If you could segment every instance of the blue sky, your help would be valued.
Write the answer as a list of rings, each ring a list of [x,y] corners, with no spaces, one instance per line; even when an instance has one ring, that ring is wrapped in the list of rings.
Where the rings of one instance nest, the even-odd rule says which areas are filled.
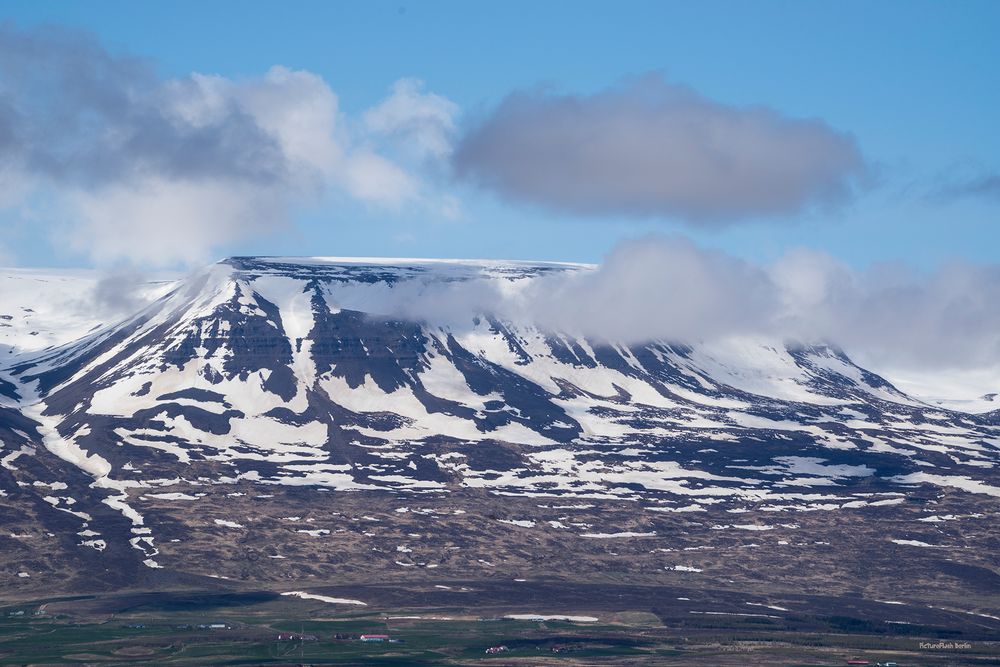
[[[762,104],[790,118],[820,118],[837,132],[852,134],[876,178],[837,207],[806,210],[789,216],[757,216],[720,226],[691,225],[672,216],[582,215],[522,202],[440,173],[433,175],[435,192],[457,197],[463,214],[452,221],[425,207],[383,208],[332,192],[292,208],[291,223],[275,233],[229,237],[212,250],[219,254],[291,254],[468,257],[597,261],[622,239],[653,233],[685,234],[700,244],[766,262],[800,246],[821,250],[855,266],[898,260],[926,268],[954,258],[993,263],[1000,259],[1000,196],[936,196],[950,185],[1000,172],[1000,134],[995,129],[1000,87],[995,69],[1000,60],[1000,2],[618,2],[614,3],[332,2],[5,2],[0,13],[23,30],[48,23],[88,30],[112,53],[142,56],[167,80],[199,72],[239,80],[263,76],[274,64],[315,73],[336,93],[342,113],[356,115],[379,104],[395,81],[409,76],[422,80],[428,90],[457,104],[460,129],[483,118],[511,92],[545,83],[564,93],[590,95],[649,72],[661,72],[670,83],[687,85],[719,104],[740,107]],[[94,258],[21,224],[8,236],[7,253],[22,265],[88,265]]]

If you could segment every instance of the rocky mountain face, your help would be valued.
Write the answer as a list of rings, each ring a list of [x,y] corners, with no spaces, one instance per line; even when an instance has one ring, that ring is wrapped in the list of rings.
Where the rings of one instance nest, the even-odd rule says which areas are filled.
[[[690,345],[664,341],[625,345],[549,331],[468,308],[434,307],[424,316],[400,316],[397,305],[434,287],[481,283],[506,292],[554,272],[589,270],[573,265],[478,262],[232,258],[162,290],[167,293],[131,316],[37,350],[9,336],[0,368],[0,582],[15,589],[66,590],[219,579],[280,582],[354,580],[370,577],[568,576],[569,571],[667,581],[680,577],[792,585],[875,595],[923,594],[942,585],[988,618],[990,591],[1000,591],[995,520],[1000,488],[1000,411],[966,415],[914,400],[831,346],[742,339]],[[11,330],[38,308],[15,302],[8,290],[0,312]]]

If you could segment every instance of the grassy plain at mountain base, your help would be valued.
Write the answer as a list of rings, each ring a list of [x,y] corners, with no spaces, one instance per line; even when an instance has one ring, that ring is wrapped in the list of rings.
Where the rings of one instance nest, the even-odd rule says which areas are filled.
[[[713,612],[739,603],[737,592],[539,582],[453,581],[432,586],[399,583],[324,589],[322,594],[364,597],[372,602],[367,606],[341,605],[260,591],[199,591],[119,594],[26,602],[5,607],[0,622],[0,664],[208,664],[481,664],[582,665],[605,664],[647,665],[841,665],[853,657],[909,665],[1000,665],[1000,631],[964,625],[961,620],[908,605],[895,605],[894,614],[914,621],[889,623],[872,617],[871,607],[858,600],[801,596],[814,612],[774,613],[778,610],[742,604],[747,611]],[[430,592],[466,589],[466,605],[446,605],[447,596],[436,597]],[[370,644],[357,640],[363,633],[388,634],[395,642]],[[424,604],[387,608],[379,600],[407,598]],[[834,614],[838,605],[862,613],[856,616]],[[488,656],[486,648],[503,645],[509,650]],[[505,619],[508,615],[537,615],[538,620]],[[297,638],[279,641],[278,633],[293,633]]]

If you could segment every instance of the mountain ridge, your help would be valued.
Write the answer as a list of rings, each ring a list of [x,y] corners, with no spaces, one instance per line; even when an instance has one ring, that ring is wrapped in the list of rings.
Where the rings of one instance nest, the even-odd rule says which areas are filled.
[[[16,354],[0,370],[0,437],[4,444],[0,502],[37,508],[33,518],[60,542],[59,557],[108,559],[131,577],[207,576],[207,569],[185,564],[187,553],[227,553],[226,534],[260,524],[267,558],[305,548],[295,566],[305,568],[307,547],[324,550],[334,531],[324,507],[366,507],[387,527],[407,523],[397,510],[428,502],[450,517],[449,538],[458,549],[485,554],[498,531],[515,527],[520,544],[560,539],[565,553],[591,553],[593,540],[669,540],[708,546],[724,535],[805,531],[823,534],[819,515],[906,517],[918,531],[901,531],[898,540],[934,544],[942,538],[927,533],[925,502],[957,508],[952,514],[976,518],[1000,493],[996,472],[1000,439],[997,417],[947,411],[912,399],[832,346],[787,344],[747,338],[694,346],[660,341],[628,345],[554,332],[469,309],[444,308],[421,320],[392,314],[399,301],[453,296],[455,285],[513,291],[539,276],[587,266],[491,262],[374,263],[317,259],[231,258],[189,278],[134,315],[60,346]],[[349,554],[327,556],[352,563],[371,551],[364,530]],[[398,553],[383,565],[397,574],[433,561],[404,560]],[[641,571],[650,558],[671,558],[671,547],[632,553]],[[576,527],[556,506],[592,506]],[[309,515],[324,528],[295,528],[280,517]],[[15,561],[26,539],[3,537]],[[11,514],[8,534],[22,535],[22,518]],[[464,520],[477,527],[468,538],[455,532]],[[10,564],[5,569],[16,587],[34,584],[14,577]],[[699,529],[685,517],[713,517]]]

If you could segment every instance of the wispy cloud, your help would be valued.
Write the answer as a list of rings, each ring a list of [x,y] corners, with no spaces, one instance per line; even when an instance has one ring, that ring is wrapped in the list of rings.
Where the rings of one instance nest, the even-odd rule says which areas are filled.
[[[2,205],[18,206],[42,190],[55,198],[66,225],[54,231],[70,245],[97,261],[169,264],[201,261],[224,243],[281,229],[292,207],[312,202],[329,189],[374,206],[397,208],[427,197],[428,187],[415,162],[439,158],[457,108],[442,97],[423,91],[415,81],[397,83],[387,100],[360,119],[347,118],[340,110],[338,96],[318,74],[275,66],[259,77],[238,80],[196,73],[181,78],[163,79],[147,61],[110,53],[89,34],[55,28],[20,30],[9,23],[0,25],[0,181],[6,192]]]
[[[566,95],[543,89],[515,92],[461,138],[453,159],[457,175],[512,199],[578,214],[678,218],[694,224],[716,224],[763,216],[791,216],[814,206],[838,205],[848,199],[868,176],[868,167],[855,139],[817,119],[790,118],[766,107],[735,107],[712,100],[689,88],[652,75],[591,95]]]
[[[940,201],[951,201],[969,198],[980,198],[1000,202],[1000,173],[985,171],[981,171],[972,176],[968,175],[960,179],[952,179],[935,190],[932,197]]]

